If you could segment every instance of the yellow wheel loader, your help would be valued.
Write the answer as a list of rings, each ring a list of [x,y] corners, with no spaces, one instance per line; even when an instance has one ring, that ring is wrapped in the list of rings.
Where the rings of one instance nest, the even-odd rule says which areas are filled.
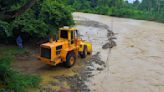
[[[73,66],[76,62],[76,59],[79,55],[81,58],[85,58],[87,55],[92,53],[92,44],[89,42],[85,41],[81,39],[78,33],[79,33],[77,29],[76,28],[62,27],[64,28],[60,28],[58,36],[60,38],[56,41],[50,40],[52,41],[42,44],[41,43],[40,54],[40,60],[47,64],[52,65],[56,65],[60,63],[64,63],[65,66],[69,68]]]

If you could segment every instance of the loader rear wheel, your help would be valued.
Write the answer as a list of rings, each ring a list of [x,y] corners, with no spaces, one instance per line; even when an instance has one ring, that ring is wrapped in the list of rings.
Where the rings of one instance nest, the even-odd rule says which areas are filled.
[[[68,68],[72,67],[72,65],[73,67],[76,62],[75,54],[73,53],[69,53],[66,58],[66,62],[64,62],[64,66]]]
[[[80,53],[81,58],[86,58],[87,54],[88,54],[87,51],[87,46],[85,46],[82,53]]]

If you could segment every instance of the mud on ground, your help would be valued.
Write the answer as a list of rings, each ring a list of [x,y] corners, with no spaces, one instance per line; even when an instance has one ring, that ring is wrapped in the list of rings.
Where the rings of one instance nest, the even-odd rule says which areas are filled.
[[[75,66],[69,69],[65,68],[62,64],[56,66],[52,66],[46,65],[38,60],[37,59],[37,54],[40,52],[34,48],[27,48],[27,50],[26,54],[22,55],[17,55],[14,62],[13,63],[13,68],[23,73],[30,74],[35,74],[39,75],[42,79],[42,81],[39,89],[29,89],[29,92],[89,92],[92,90],[88,88],[89,78],[93,77],[95,74],[100,72],[104,70],[106,66],[105,62],[101,60],[99,53],[100,52],[93,52],[93,56],[89,56],[85,59],[77,59],[77,62]],[[107,43],[106,47],[104,48],[104,46],[98,47],[101,49],[103,48],[106,49],[114,47],[113,40],[114,33],[111,31],[109,29],[106,25],[98,23],[99,22],[92,21],[86,20],[88,21],[81,21],[77,20],[76,22],[79,24],[80,22],[80,25],[75,26],[80,29],[78,30],[82,30],[87,29],[87,30],[81,32],[81,35],[86,36],[90,36],[90,33],[94,33],[92,39],[87,39],[90,37],[88,37],[84,40],[92,40],[93,47],[97,47],[96,44],[99,43],[100,43],[97,39],[99,30],[107,30],[105,31],[109,34],[105,36],[99,36],[103,37],[103,44]],[[87,32],[88,32],[88,34],[84,34]],[[108,44],[108,43],[112,43],[113,44]],[[82,28],[81,26],[82,24]],[[106,38],[106,42],[105,40]]]

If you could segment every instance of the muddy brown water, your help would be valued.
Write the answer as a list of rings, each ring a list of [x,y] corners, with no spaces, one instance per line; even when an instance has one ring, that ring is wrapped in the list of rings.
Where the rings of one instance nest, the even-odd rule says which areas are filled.
[[[83,13],[78,13],[78,12],[73,14],[76,20],[94,21],[102,23],[108,25],[116,35],[117,40],[116,41],[117,45],[116,47],[112,49],[111,53],[107,53],[109,52],[107,50],[103,50],[99,48],[97,48],[103,44],[99,43],[93,46],[95,46],[94,52],[95,51],[96,53],[96,51],[100,52],[101,59],[106,62],[107,68],[90,79],[90,81],[88,85],[91,90],[91,92],[164,92],[164,37],[164,24],[160,23],[157,23],[149,21],[136,20],[123,18],[117,18],[100,15],[91,14]],[[100,34],[105,36],[106,32],[102,30]],[[105,39],[99,39],[98,42],[103,40]]]

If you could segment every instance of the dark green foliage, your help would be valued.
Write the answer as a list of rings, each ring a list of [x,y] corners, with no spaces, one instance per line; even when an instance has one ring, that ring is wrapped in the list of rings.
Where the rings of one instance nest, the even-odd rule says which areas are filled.
[[[119,17],[124,17],[137,19],[148,20],[162,22],[164,22],[163,20],[164,20],[164,2],[157,2],[163,0],[143,0],[141,3],[139,0],[135,0],[134,3],[128,3],[128,1],[124,0],[64,0],[65,4],[68,5],[72,6],[72,8],[73,8],[77,11],[92,13],[96,13],[98,14],[114,16]]]
[[[59,27],[68,26],[73,24],[73,19],[70,11],[65,8],[66,7],[62,4],[57,2],[55,2],[51,0],[47,0],[43,1],[42,7],[40,13],[40,18],[42,18],[47,25],[48,23],[48,26],[49,30],[53,30],[57,32],[57,31]]]
[[[17,35],[23,33],[29,34],[31,39],[33,37],[38,38],[45,37],[49,34],[55,35],[59,28],[60,27],[65,26],[69,26],[74,24],[74,23],[70,10],[71,10],[70,8],[65,6],[61,3],[54,0],[40,0],[34,4],[32,8],[29,9],[24,13],[12,20],[6,21],[0,20],[0,35],[4,35],[2,36],[0,36],[0,40],[9,40],[9,38],[16,38]],[[3,2],[2,4],[0,3],[2,6],[4,2],[5,4],[3,7],[0,7],[1,11],[0,12],[9,11],[17,9],[23,5],[28,0],[6,0],[8,1],[15,2],[11,4],[7,3],[5,3],[5,1],[0,1]]]
[[[21,0],[0,0],[0,11],[9,10],[11,9],[11,6],[16,4]]]

